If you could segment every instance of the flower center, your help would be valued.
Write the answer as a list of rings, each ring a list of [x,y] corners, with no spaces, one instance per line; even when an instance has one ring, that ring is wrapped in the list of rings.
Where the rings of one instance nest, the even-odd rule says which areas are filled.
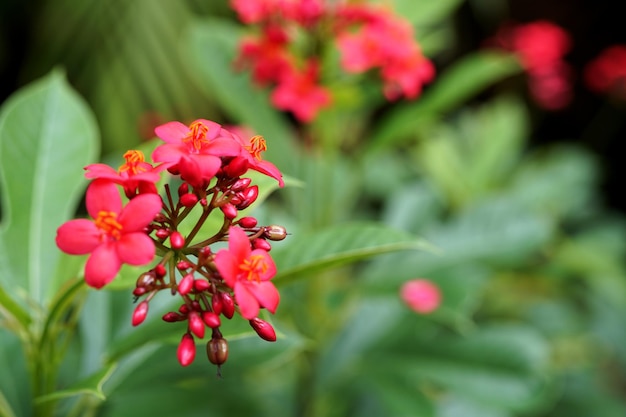
[[[205,146],[209,144],[209,141],[206,136],[209,130],[207,126],[200,122],[193,122],[189,127],[190,131],[187,136],[181,141],[186,144],[191,152],[198,153]]]
[[[246,273],[246,279],[249,281],[253,281],[260,282],[260,276],[266,273],[268,266],[263,255],[252,255],[247,260],[246,258],[240,266],[241,270]]]
[[[252,156],[258,160],[261,160],[261,152],[266,151],[267,147],[264,137],[259,135],[255,135],[250,139],[249,144],[244,146],[244,147]]]
[[[142,172],[146,171],[144,154],[138,150],[128,150],[123,156],[126,161],[124,164],[119,167],[118,172],[121,173],[127,173],[130,175],[135,175]]]
[[[111,237],[115,240],[119,240],[121,236],[122,225],[117,221],[117,214],[113,212],[109,211],[100,211],[95,221],[96,227],[106,236]]]

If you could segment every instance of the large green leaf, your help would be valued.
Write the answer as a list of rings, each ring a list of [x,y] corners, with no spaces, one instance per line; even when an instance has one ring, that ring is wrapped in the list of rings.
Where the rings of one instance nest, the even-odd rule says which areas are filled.
[[[437,1],[423,0],[393,0],[392,3],[394,4],[396,13],[409,21],[419,27],[423,27],[433,25],[439,23],[444,19],[452,14],[454,10],[461,4],[463,0],[441,0]]]
[[[431,87],[416,101],[403,104],[396,107],[385,117],[381,119],[371,137],[371,151],[376,151],[381,147],[394,145],[411,136],[424,125],[428,123],[465,102],[479,92],[503,79],[520,72],[521,68],[516,58],[512,55],[490,51],[483,51],[474,53],[461,59],[439,76]]]
[[[186,40],[188,60],[197,72],[198,82],[210,96],[215,97],[223,107],[237,122],[248,126],[266,138],[268,146],[265,159],[272,161],[281,169],[286,169],[291,173],[290,167],[294,164],[295,147],[292,134],[284,117],[270,105],[267,93],[260,88],[253,87],[247,72],[235,71],[233,64],[237,49],[237,42],[241,37],[242,33],[235,25],[224,20],[211,19],[195,23],[187,33]]]
[[[86,183],[83,178],[83,167],[95,159],[98,149],[98,134],[94,117],[84,102],[69,86],[60,72],[53,72],[49,76],[26,87],[7,100],[0,113],[0,180],[2,191],[3,222],[0,237],[3,256],[0,260],[0,283],[9,289],[22,288],[35,302],[42,303],[56,288],[50,288],[51,276],[57,268],[60,255],[54,241],[56,229],[72,215]]]
[[[367,259],[380,254],[406,250],[435,250],[435,248],[423,240],[399,230],[393,229],[379,224],[362,222],[364,223],[347,223],[334,226],[312,233],[291,237],[288,245],[273,252],[278,271],[275,281],[283,283],[321,270]]]
[[[35,403],[42,403],[80,395],[89,394],[94,396],[101,400],[106,399],[103,389],[103,384],[110,378],[116,367],[116,364],[110,364],[110,365],[102,369],[85,379],[68,388],[54,392],[35,398]]]

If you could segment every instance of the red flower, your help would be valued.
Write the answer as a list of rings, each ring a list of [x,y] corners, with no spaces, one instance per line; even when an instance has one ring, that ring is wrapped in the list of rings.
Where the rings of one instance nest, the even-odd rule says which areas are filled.
[[[237,14],[241,21],[247,24],[258,23],[265,20],[277,11],[275,10],[280,7],[280,0],[231,0],[230,4]]]
[[[601,52],[599,56],[589,63],[585,69],[585,81],[588,87],[593,91],[600,93],[612,92],[618,97],[626,100],[626,45],[614,45]]]
[[[402,287],[400,295],[403,300],[410,308],[419,313],[424,314],[430,313],[438,308],[441,302],[441,294],[439,288],[430,281],[422,279],[417,279],[406,282]]]
[[[132,198],[137,192],[142,193],[148,192],[153,193],[157,192],[154,184],[159,181],[160,177],[159,171],[163,169],[162,165],[158,167],[154,167],[149,163],[145,161],[143,153],[137,150],[129,150],[123,155],[126,161],[117,171],[108,165],[99,163],[89,165],[85,167],[86,172],[85,177],[89,179],[105,179],[121,185],[124,189],[127,197]]]
[[[56,239],[57,246],[66,253],[78,255],[91,253],[85,267],[85,280],[89,286],[100,288],[112,281],[123,263],[134,265],[145,265],[154,259],[155,249],[152,239],[145,234],[144,229],[161,209],[163,204],[157,194],[143,194],[136,197],[122,208],[122,201],[116,186],[111,182],[104,180],[95,180],[88,188],[86,195],[86,204],[88,213],[95,220],[81,219],[70,220],[58,228]]]
[[[232,139],[232,135],[215,122],[202,119],[197,119],[188,126],[176,121],[166,123],[155,128],[156,135],[167,143],[155,148],[152,157],[153,161],[164,162],[168,168],[178,169],[183,179],[195,187],[199,187],[210,181],[221,167],[221,156],[237,156],[240,152],[240,144]]]
[[[256,134],[247,140],[242,139],[241,137],[233,132],[233,136],[242,146],[242,152],[240,157],[244,158],[248,167],[252,169],[275,179],[279,182],[279,186],[283,188],[284,184],[281,172],[275,165],[268,161],[262,160],[261,153],[268,149],[264,137]]]
[[[236,62],[237,67],[251,67],[254,81],[260,85],[278,81],[284,73],[290,70],[293,59],[287,48],[289,40],[287,33],[282,27],[275,25],[268,25],[262,28],[264,29],[260,38],[248,38],[241,41],[239,56]]]
[[[278,305],[280,297],[276,287],[269,281],[276,274],[276,268],[274,262],[266,251],[259,249],[252,250],[249,238],[244,231],[237,227],[230,227],[229,232],[228,249],[222,249],[215,255],[215,264],[226,285],[234,289],[235,299],[240,308],[241,315],[245,318],[250,320],[258,316],[260,307],[263,307],[274,313]]]
[[[298,120],[305,122],[310,122],[316,117],[318,110],[331,104],[331,95],[327,89],[317,84],[318,72],[317,62],[311,60],[305,71],[299,71],[292,68],[290,71],[286,72],[273,92],[271,96],[272,103],[278,108],[284,110],[291,111]]]

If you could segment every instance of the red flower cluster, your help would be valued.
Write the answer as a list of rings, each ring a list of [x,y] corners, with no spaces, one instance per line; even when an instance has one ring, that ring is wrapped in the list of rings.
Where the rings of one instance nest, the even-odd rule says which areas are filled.
[[[394,14],[386,8],[368,4],[350,4],[320,0],[231,0],[231,5],[243,23],[260,25],[260,36],[243,39],[240,48],[239,64],[251,68],[254,81],[261,85],[270,84],[276,86],[270,98],[277,108],[292,112],[299,121],[308,122],[314,119],[319,110],[331,104],[331,92],[320,84],[319,64],[313,54],[320,52],[317,47],[308,48],[307,54],[295,52],[304,38],[311,45],[321,45],[325,41],[322,36],[330,31],[341,55],[341,66],[347,73],[360,73],[375,69],[379,70],[385,95],[390,101],[401,97],[414,98],[420,94],[422,85],[434,79],[435,71],[433,64],[424,57],[419,46],[415,40],[413,30],[409,23]]]
[[[563,59],[564,55],[568,52],[571,46],[570,36],[565,30],[555,24],[548,21],[536,21],[530,23],[503,28],[497,36],[498,43],[502,46],[517,53],[522,64],[528,75],[529,89],[537,104],[548,110],[558,110],[568,105],[572,98],[571,75],[572,71],[570,67]]]
[[[87,189],[86,200],[87,211],[93,220],[83,219],[70,220],[58,228],[56,242],[59,248],[69,254],[90,254],[85,266],[85,282],[92,287],[101,288],[113,280],[123,264],[144,265],[151,263],[157,254],[162,258],[138,278],[133,293],[137,299],[146,296],[137,306],[132,317],[132,325],[139,325],[147,317],[150,300],[162,289],[181,296],[182,303],[178,311],[165,314],[162,319],[167,322],[187,321],[187,327],[178,349],[178,360],[185,367],[195,359],[195,338],[202,339],[208,326],[213,334],[207,345],[207,354],[210,361],[219,366],[228,358],[228,345],[220,332],[221,316],[231,319],[237,311],[248,321],[256,333],[265,340],[276,341],[276,335],[271,325],[257,317],[262,307],[274,314],[279,302],[279,293],[270,281],[277,272],[270,254],[270,242],[286,238],[285,229],[279,226],[258,226],[255,217],[240,217],[238,213],[255,203],[259,190],[245,175],[251,169],[276,179],[282,188],[284,184],[280,171],[271,163],[262,159],[261,154],[267,148],[263,137],[256,135],[247,140],[211,121],[199,119],[187,126],[179,122],[170,122],[157,127],[154,132],[164,143],[154,150],[152,158],[159,166],[146,162],[141,151],[128,151],[124,156],[126,162],[117,170],[102,164],[93,164],[86,167],[86,177],[93,180]],[[180,179],[177,193],[172,193],[167,180],[162,198],[158,193],[157,184],[166,172]],[[223,215],[223,224],[219,230],[208,231],[203,229],[204,222],[216,208]],[[197,221],[185,236],[179,229],[182,221],[191,217]],[[213,254],[211,244],[227,240],[228,248]],[[124,206],[118,185],[129,200]]]
[[[626,45],[613,45],[604,50],[592,61],[585,67],[585,81],[589,89],[598,93],[610,93],[623,100],[626,100]]]

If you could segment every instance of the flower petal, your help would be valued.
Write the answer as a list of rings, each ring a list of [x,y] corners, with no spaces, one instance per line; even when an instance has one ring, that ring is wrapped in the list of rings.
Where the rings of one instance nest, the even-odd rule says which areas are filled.
[[[95,288],[101,288],[113,280],[119,271],[121,266],[121,262],[116,252],[115,245],[111,243],[107,243],[96,248],[90,256],[85,266],[85,280],[87,284]]]
[[[98,163],[96,164],[91,164],[85,167],[85,177],[88,179],[95,179],[99,178],[106,179],[113,181],[120,181],[120,176],[117,171],[113,168],[105,164]]]
[[[251,252],[250,256],[263,256],[263,261],[265,265],[265,272],[259,275],[259,279],[262,281],[267,281],[274,277],[276,273],[276,267],[274,261],[266,250],[256,249]]]
[[[162,200],[157,194],[142,194],[132,199],[122,210],[118,218],[119,223],[122,225],[122,233],[129,233],[141,231],[145,227],[152,222],[157,213],[161,212],[162,204]]]
[[[249,320],[254,318],[258,316],[259,310],[259,304],[256,298],[248,290],[248,286],[243,283],[239,281],[235,285],[234,289],[235,299],[240,308],[240,313],[244,318]]]
[[[167,144],[163,144],[154,149],[151,158],[156,162],[161,162],[172,163],[176,164],[180,160],[181,156],[188,154],[188,153],[182,146],[178,145]]]
[[[143,233],[142,232],[125,234],[115,244],[118,256],[123,263],[127,263],[131,265],[143,265],[147,264],[153,260],[155,255],[155,248],[154,243],[150,237]]]
[[[85,219],[77,219],[66,222],[57,229],[56,244],[63,252],[74,255],[78,255],[90,253],[100,244],[100,232],[92,221]]]
[[[239,263],[232,253],[228,250],[224,249],[220,249],[215,256],[214,261],[217,269],[225,283],[230,287],[233,288],[235,284],[237,276],[239,272]]]
[[[250,241],[247,235],[241,228],[237,227],[230,227],[229,234],[228,247],[233,256],[239,264],[240,264],[251,255],[251,248]]]
[[[180,144],[182,140],[189,132],[189,127],[180,122],[176,121],[172,121],[156,127],[155,132],[156,136],[168,143],[173,144]]]
[[[93,218],[97,218],[100,211],[107,211],[119,214],[122,208],[122,201],[118,190],[115,184],[110,181],[103,179],[95,179],[89,186],[86,193],[86,205],[89,215]]]
[[[280,300],[280,295],[274,284],[268,281],[263,282],[249,282],[246,286],[248,290],[258,301],[261,306],[265,308],[272,313],[276,313],[275,312]]]

